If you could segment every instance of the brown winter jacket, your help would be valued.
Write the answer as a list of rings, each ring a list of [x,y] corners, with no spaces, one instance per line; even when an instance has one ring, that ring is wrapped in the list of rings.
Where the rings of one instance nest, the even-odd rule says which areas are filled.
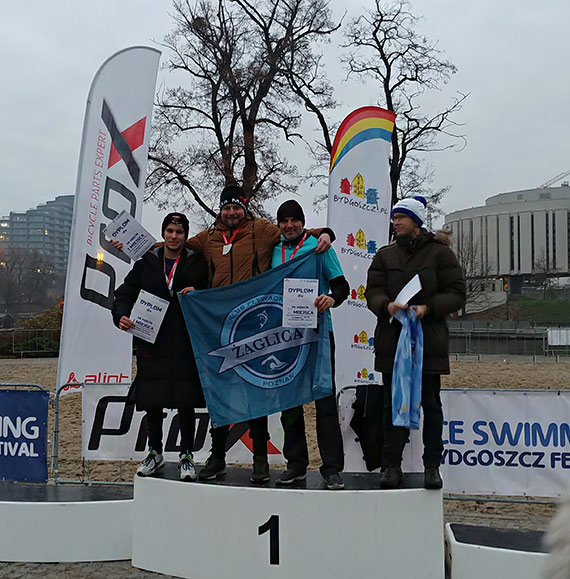
[[[233,242],[231,251],[224,255],[223,250],[225,243],[222,233],[224,232],[229,241],[234,232],[229,230],[220,220],[219,215],[214,224],[209,228],[188,239],[187,244],[193,249],[203,254],[209,266],[211,287],[219,287],[246,280],[260,273],[270,269],[273,248],[279,241],[281,236],[279,227],[264,219],[247,216],[240,222],[239,231]],[[323,232],[329,233],[332,242],[334,236],[329,228],[308,230],[313,236],[318,236]]]
[[[401,326],[395,318],[390,324],[387,305],[394,300],[402,288],[418,273],[420,278],[422,289],[409,303],[413,305],[428,305],[428,311],[422,320],[424,344],[423,372],[427,374],[449,374],[449,333],[446,319],[447,315],[458,310],[464,305],[466,294],[464,275],[454,253],[446,243],[423,229],[420,236],[413,240],[407,248],[394,242],[380,249],[374,258],[368,272],[366,296],[368,307],[378,318],[374,341],[375,351],[375,370],[391,374]]]

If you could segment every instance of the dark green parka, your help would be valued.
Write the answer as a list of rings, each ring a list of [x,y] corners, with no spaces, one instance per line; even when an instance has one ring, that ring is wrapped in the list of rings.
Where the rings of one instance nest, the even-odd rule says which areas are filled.
[[[400,324],[395,318],[391,324],[387,308],[388,304],[394,301],[399,292],[418,273],[423,288],[409,303],[413,305],[428,305],[428,311],[422,320],[424,344],[423,372],[427,374],[449,374],[449,333],[446,319],[448,314],[458,311],[465,304],[466,294],[464,275],[455,255],[448,245],[447,240],[422,230],[420,235],[407,244],[394,242],[380,249],[374,258],[368,272],[366,296],[368,308],[378,317],[374,341],[376,371],[391,373],[401,328]]]

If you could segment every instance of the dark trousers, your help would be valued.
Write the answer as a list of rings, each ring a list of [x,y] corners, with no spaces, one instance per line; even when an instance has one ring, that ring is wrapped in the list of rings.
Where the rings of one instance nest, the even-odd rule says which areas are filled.
[[[267,441],[269,440],[268,423],[267,416],[249,420],[250,434],[253,445],[253,455],[267,457]],[[210,433],[212,442],[211,454],[219,458],[225,458],[226,450],[226,445],[230,426],[226,425],[210,429]]]
[[[178,412],[181,438],[180,449],[180,454],[193,452],[195,433],[195,408],[178,409]],[[163,453],[162,436],[163,419],[164,411],[162,408],[157,408],[146,411],[146,418],[149,446],[150,449],[154,450],[159,454]]]
[[[440,467],[443,449],[442,437],[443,423],[443,414],[440,393],[441,381],[439,375],[422,374],[422,395],[421,404],[423,411],[423,443],[424,447],[423,460],[424,467]],[[383,373],[384,391],[383,405],[384,421],[384,438],[382,460],[382,467],[397,467],[401,465],[403,451],[409,436],[409,429],[402,427],[395,427],[392,423],[392,409],[391,388],[392,374]]]
[[[323,477],[342,471],[344,467],[344,453],[335,392],[334,375],[334,337],[330,331],[331,362],[333,381],[333,395],[315,401],[316,413],[316,426],[317,440],[322,463],[320,470]],[[284,442],[283,453],[287,461],[288,468],[300,473],[306,472],[309,462],[303,407],[299,406],[282,412],[281,421],[284,431]]]

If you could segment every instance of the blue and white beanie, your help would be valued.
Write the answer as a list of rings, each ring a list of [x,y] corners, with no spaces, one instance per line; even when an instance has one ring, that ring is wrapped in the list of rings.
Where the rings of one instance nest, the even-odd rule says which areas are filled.
[[[399,201],[393,206],[391,213],[391,219],[397,213],[408,215],[422,228],[425,218],[427,200],[421,196],[416,196],[412,198],[406,198]]]

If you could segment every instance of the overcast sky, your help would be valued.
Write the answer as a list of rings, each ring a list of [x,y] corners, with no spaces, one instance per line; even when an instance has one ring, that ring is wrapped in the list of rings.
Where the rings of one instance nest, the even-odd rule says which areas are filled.
[[[431,98],[430,104],[445,106],[456,91],[471,93],[461,112],[454,118],[463,124],[468,146],[461,152],[434,153],[429,157],[436,171],[435,187],[452,186],[442,206],[446,212],[484,204],[485,197],[507,191],[534,187],[570,168],[566,131],[570,124],[567,26],[570,21],[570,1],[549,0],[540,4],[534,0],[415,0],[414,12],[425,17],[421,28],[430,38],[439,40],[439,46],[459,70],[445,90]],[[21,0],[3,3],[0,24],[1,83],[0,100],[0,214],[29,209],[56,196],[74,193],[78,158],[86,98],[95,72],[106,58],[121,49],[133,45],[156,45],[171,28],[171,0]],[[337,110],[338,122],[358,106],[376,104],[373,94],[340,86],[343,105]],[[155,208],[144,206],[143,223],[156,234],[160,221]],[[346,2],[332,0],[337,15],[341,14]],[[159,80],[168,84],[168,74],[161,71]],[[313,193],[305,197],[306,208]],[[360,4],[372,6],[372,0]]]

